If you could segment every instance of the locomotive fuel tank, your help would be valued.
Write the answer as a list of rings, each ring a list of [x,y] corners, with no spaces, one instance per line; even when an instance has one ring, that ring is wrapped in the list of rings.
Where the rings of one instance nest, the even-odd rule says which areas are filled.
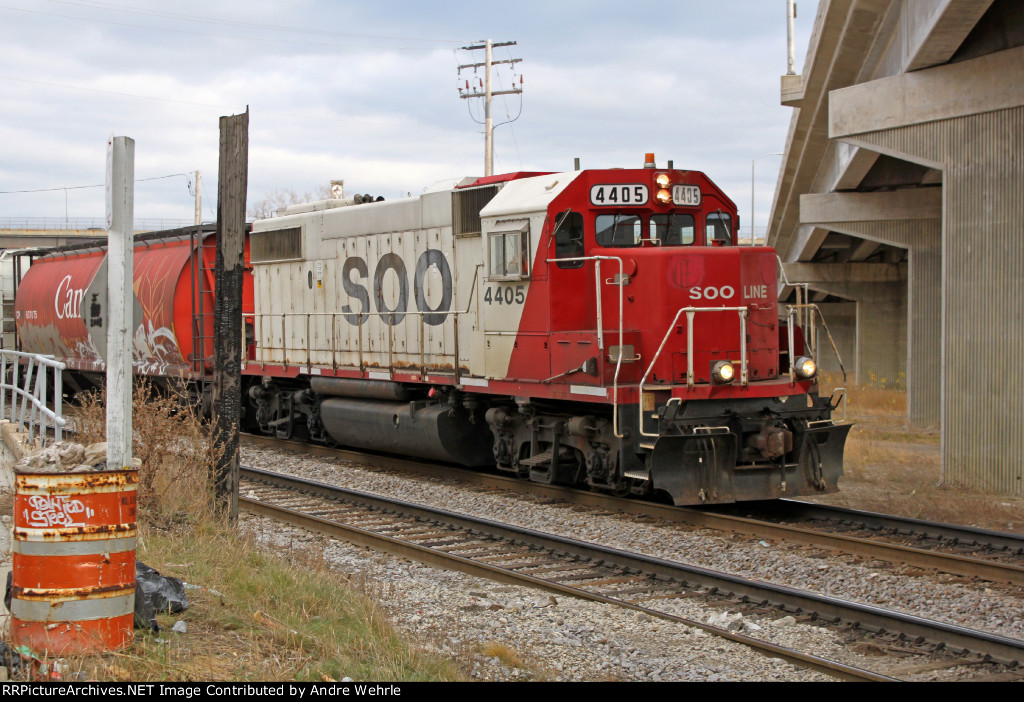
[[[435,402],[414,402],[400,403],[352,398],[330,397],[320,404],[320,414],[327,432],[335,440],[343,445],[454,463],[472,467],[492,465],[494,461],[492,451],[493,438],[483,417],[466,417],[466,410]]]

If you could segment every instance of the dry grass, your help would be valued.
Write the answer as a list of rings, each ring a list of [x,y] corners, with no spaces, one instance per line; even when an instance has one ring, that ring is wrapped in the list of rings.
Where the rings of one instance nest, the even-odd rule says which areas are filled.
[[[212,516],[210,495],[212,475],[210,468],[219,456],[208,428],[197,418],[191,405],[180,392],[161,393],[148,383],[143,381],[136,384],[133,401],[133,456],[141,461],[137,499],[140,513],[148,524],[206,520]],[[77,441],[86,444],[105,441],[105,398],[103,393],[91,392],[79,398],[74,417]]]
[[[133,413],[134,455],[140,459],[138,559],[169,575],[199,587],[187,590],[190,608],[178,615],[157,615],[162,631],[156,635],[136,630],[135,642],[123,652],[63,659],[64,678],[125,681],[327,681],[340,679],[406,681],[463,679],[458,664],[413,647],[396,633],[382,609],[366,593],[361,585],[330,569],[320,554],[303,551],[271,553],[217,517],[212,509],[211,471],[216,455],[208,430],[177,397],[157,394],[145,383],[136,390]],[[79,442],[103,441],[105,411],[101,395],[82,397],[76,416]],[[170,630],[178,618],[187,624],[187,632],[181,635]]]
[[[816,499],[820,502],[926,519],[932,519],[1005,531],[1024,532],[1024,500],[1012,496],[983,493],[960,486],[943,483],[941,473],[940,436],[937,429],[922,429],[909,426],[906,417],[906,392],[876,385],[849,388],[847,419],[854,424],[848,439],[845,456],[844,475],[840,482],[841,493]],[[837,383],[837,377],[825,377],[822,382],[823,394]]]
[[[515,649],[503,643],[495,641],[490,641],[485,643],[479,648],[482,655],[488,658],[498,658],[505,666],[522,669],[526,668],[526,664]]]
[[[359,680],[421,681],[461,679],[457,665],[409,646],[394,630],[383,610],[343,575],[331,570],[319,554],[299,550],[283,558],[257,546],[253,541],[209,523],[197,527],[150,531],[138,556],[162,571],[205,589],[189,589],[190,607],[184,614],[158,617],[164,629],[159,636],[139,635],[129,652],[97,658],[91,671],[100,679],[159,680],[308,681],[338,680],[346,676]],[[179,617],[189,625],[186,635],[174,634],[169,628]]]
[[[331,570],[319,555],[306,551],[292,552],[287,559],[266,552],[252,541],[209,522],[198,527],[150,530],[137,552],[139,558],[157,567],[164,575],[172,575],[198,587],[188,589],[189,609],[178,615],[157,615],[162,630],[159,634],[137,631],[133,646],[121,652],[61,659],[64,678],[111,681],[329,681],[349,677],[358,680],[419,681],[451,681],[465,678],[455,663],[411,647],[398,635],[379,606],[343,575]],[[187,624],[187,633],[177,634],[170,629],[179,618]]]

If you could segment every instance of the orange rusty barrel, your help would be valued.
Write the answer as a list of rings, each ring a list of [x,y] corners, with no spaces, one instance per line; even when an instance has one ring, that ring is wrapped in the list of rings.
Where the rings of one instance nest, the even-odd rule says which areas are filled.
[[[135,577],[137,469],[81,473],[16,473],[15,480],[14,536],[12,571],[11,635],[14,646],[25,646],[35,653],[70,654],[119,649],[131,644],[133,633]]]

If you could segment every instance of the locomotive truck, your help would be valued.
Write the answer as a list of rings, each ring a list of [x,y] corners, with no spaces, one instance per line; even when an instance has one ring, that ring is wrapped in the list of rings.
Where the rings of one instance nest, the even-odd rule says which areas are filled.
[[[818,396],[817,367],[792,319],[779,319],[776,255],[769,246],[738,246],[739,221],[735,204],[702,172],[656,167],[650,154],[643,168],[514,173],[438,183],[419,195],[393,200],[363,196],[292,206],[250,226],[243,291],[245,425],[253,431],[483,467],[546,483],[582,485],[619,494],[665,493],[676,504],[708,504],[836,492],[849,425],[832,421],[837,399]],[[202,398],[212,364],[213,231],[198,228],[146,235],[135,243],[136,371],[154,378],[184,378]],[[95,292],[103,281],[103,245],[54,251],[36,259],[21,283],[15,303],[22,348],[63,359],[81,386],[103,367]]]

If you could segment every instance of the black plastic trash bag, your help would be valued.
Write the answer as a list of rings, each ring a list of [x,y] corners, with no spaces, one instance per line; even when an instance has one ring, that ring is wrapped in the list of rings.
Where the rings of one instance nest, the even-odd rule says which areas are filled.
[[[0,666],[8,668],[8,680],[15,680],[23,678],[23,659],[21,655],[10,647],[6,642],[0,641]]]
[[[183,582],[177,578],[160,575],[158,571],[137,560],[136,562],[135,624],[137,628],[147,628],[153,631],[159,631],[155,618],[155,613],[179,613],[188,608],[188,601]]]
[[[135,601],[134,602],[134,628],[148,630],[155,634],[160,632],[160,628],[155,617],[155,610],[150,599],[144,595],[137,581]]]

